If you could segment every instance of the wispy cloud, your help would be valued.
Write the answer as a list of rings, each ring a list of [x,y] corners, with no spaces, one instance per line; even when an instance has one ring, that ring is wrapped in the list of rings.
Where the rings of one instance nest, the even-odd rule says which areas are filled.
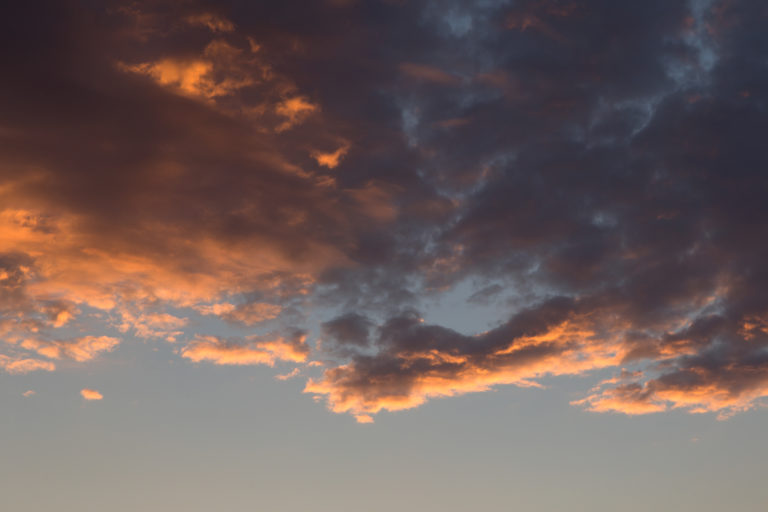
[[[304,335],[298,334],[291,339],[274,336],[255,336],[240,340],[224,339],[211,336],[199,336],[181,350],[181,356],[195,362],[209,362],[219,365],[257,365],[261,364],[273,366],[276,361],[286,361],[300,363],[306,361],[309,351]]]

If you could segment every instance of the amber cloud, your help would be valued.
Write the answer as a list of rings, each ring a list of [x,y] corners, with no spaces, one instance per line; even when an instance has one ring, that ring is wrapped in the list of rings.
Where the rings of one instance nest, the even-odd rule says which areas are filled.
[[[103,399],[103,395],[99,392],[95,390],[85,388],[87,389],[82,389],[80,393],[83,399],[87,401],[97,401]]]

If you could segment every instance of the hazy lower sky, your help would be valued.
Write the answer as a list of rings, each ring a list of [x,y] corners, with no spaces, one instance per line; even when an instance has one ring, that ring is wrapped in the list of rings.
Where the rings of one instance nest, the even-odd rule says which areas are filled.
[[[0,510],[18,512],[389,511],[766,511],[768,343],[768,51],[768,4],[757,0],[623,1],[535,0],[91,1],[16,2],[0,20],[0,480]]]

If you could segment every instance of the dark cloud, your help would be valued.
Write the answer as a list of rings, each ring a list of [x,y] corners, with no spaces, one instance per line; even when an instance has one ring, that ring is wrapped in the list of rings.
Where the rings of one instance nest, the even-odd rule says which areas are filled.
[[[329,347],[323,346],[333,351],[349,347],[354,348],[363,349],[368,347],[370,342],[370,331],[374,323],[368,318],[356,313],[347,313],[322,324],[322,332],[324,336],[324,341]]]

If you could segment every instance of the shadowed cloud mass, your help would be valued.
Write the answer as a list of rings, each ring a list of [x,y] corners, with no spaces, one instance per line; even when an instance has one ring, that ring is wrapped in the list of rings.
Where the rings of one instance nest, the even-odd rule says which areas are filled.
[[[584,374],[589,390],[572,404],[590,411],[641,414],[677,409],[726,417],[759,406],[768,396],[768,162],[762,143],[767,130],[766,4],[756,0],[712,0],[623,2],[546,0],[311,2],[301,7],[277,2],[142,1],[92,3],[73,1],[14,6],[3,20],[0,138],[0,369],[13,374],[53,370],[62,359],[84,365],[116,355],[127,342],[173,343],[178,357],[194,364],[292,366],[277,379],[305,378],[305,391],[335,411],[369,423],[378,412],[411,409],[431,399],[489,390],[499,385],[541,386],[543,377]],[[436,301],[460,294],[469,310],[505,311],[481,333],[424,321]],[[98,391],[82,390],[85,400],[102,399]]]

